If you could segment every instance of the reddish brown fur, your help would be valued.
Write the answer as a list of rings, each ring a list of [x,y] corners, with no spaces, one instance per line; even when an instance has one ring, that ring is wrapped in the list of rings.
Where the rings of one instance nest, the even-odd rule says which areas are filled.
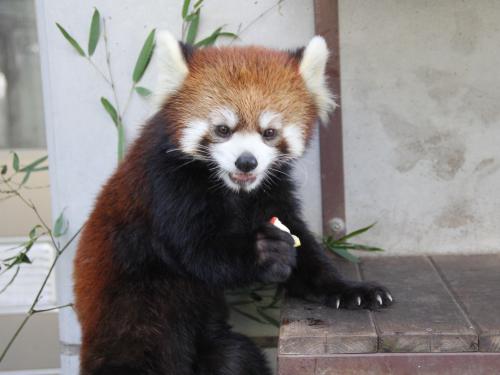
[[[282,114],[284,123],[298,124],[303,127],[305,138],[310,139],[318,112],[312,96],[307,89],[303,80],[299,73],[299,59],[288,52],[271,50],[260,47],[225,47],[196,50],[189,59],[189,73],[180,90],[170,98],[164,109],[166,116],[175,124],[174,137],[178,142],[182,129],[188,121],[194,118],[207,118],[210,112],[216,108],[226,106],[236,111],[239,119],[238,130],[258,130],[258,118],[263,111],[269,110]]]
[[[128,160],[141,160],[145,145],[136,143],[116,172],[104,187],[96,205],[100,209],[93,211],[82,232],[75,260],[74,271],[74,280],[75,306],[82,329],[82,347],[81,352],[82,362],[86,357],[86,350],[92,338],[91,333],[96,332],[104,309],[109,307],[103,305],[105,291],[111,289],[120,287],[116,279],[120,271],[113,259],[111,238],[116,227],[117,219],[124,224],[136,220],[137,212],[143,212],[141,208],[144,197],[131,197],[130,192],[137,191],[136,185],[138,181],[144,181],[143,171],[137,163],[133,163]]]

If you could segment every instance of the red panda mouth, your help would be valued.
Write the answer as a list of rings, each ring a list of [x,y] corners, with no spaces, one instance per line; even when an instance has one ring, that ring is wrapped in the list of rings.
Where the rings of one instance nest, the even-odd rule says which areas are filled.
[[[253,183],[256,179],[258,177],[254,174],[250,173],[245,173],[237,172],[235,173],[230,173],[229,176],[232,182],[233,182],[240,185],[245,185]]]

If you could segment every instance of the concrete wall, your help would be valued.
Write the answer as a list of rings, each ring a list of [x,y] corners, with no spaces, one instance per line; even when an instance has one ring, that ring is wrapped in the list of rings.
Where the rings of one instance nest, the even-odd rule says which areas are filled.
[[[180,15],[182,1],[148,0],[141,1],[125,0],[118,3],[104,0],[97,0],[93,2],[45,0],[37,2],[37,12],[41,54],[45,110],[53,202],[52,211],[56,217],[63,208],[70,223],[69,238],[85,220],[101,185],[112,172],[116,163],[116,133],[99,101],[100,96],[112,97],[109,90],[85,60],[78,56],[61,36],[54,23],[59,21],[84,47],[87,43],[88,25],[95,5],[106,18],[110,39],[112,67],[119,92],[119,100],[124,104],[130,85],[130,79],[137,55],[148,32],[153,28],[167,28],[180,35],[181,26]],[[236,31],[241,24],[242,29],[248,26],[238,43],[257,43],[275,47],[295,47],[305,44],[314,33],[312,1],[289,0],[260,17],[270,7],[278,1],[238,1],[208,0],[203,9],[200,36],[205,36],[219,25],[226,24],[227,30]],[[296,170],[302,189],[302,193],[307,200],[306,215],[315,230],[320,231],[320,197],[317,141],[313,148]],[[67,309],[60,313],[60,335],[62,343],[62,366],[65,374],[76,374],[79,332],[75,318],[71,310]],[[59,302],[63,304],[72,301],[71,284],[71,273],[74,245],[61,260],[57,269]],[[149,105],[141,98],[135,97],[125,120],[128,140],[132,140],[139,127],[149,115]],[[154,88],[155,64],[147,73],[141,85]],[[104,54],[100,44],[95,56],[96,63],[105,70]]]
[[[377,221],[377,226],[362,238],[368,242],[386,247],[392,253],[500,251],[500,146],[500,55],[498,45],[500,38],[500,2],[492,0],[438,1],[384,0],[341,0],[340,5],[341,54],[348,230]]]
[[[5,358],[0,365],[0,375],[16,371],[17,375],[35,374],[37,369],[53,369],[59,367],[59,348],[57,340],[58,326],[58,314],[55,312],[48,312],[34,315],[23,329],[22,333],[18,337]],[[21,314],[0,314],[0,347],[3,349],[25,316]]]

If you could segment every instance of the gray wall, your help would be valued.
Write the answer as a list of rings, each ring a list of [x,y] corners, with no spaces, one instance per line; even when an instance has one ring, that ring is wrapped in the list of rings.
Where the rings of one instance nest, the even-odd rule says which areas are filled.
[[[45,148],[45,134],[43,124],[43,118],[41,90],[40,65],[38,54],[39,47],[37,43],[34,0],[1,0],[0,5],[0,140],[0,147],[9,149],[16,148]]]
[[[364,237],[366,241],[386,247],[392,253],[437,252],[470,252],[499,251],[500,247],[500,91],[500,2],[483,0],[454,1],[344,0],[340,2],[340,27],[347,206],[348,230],[377,221],[377,226]]]
[[[58,314],[55,312],[49,312],[34,315],[23,329],[22,333],[18,337],[0,366],[0,375],[5,372],[16,371],[20,371],[19,375],[33,374],[35,369],[54,369],[58,367],[59,363],[59,349],[57,337],[58,331]],[[0,349],[5,347],[24,317],[24,314],[0,314]]]

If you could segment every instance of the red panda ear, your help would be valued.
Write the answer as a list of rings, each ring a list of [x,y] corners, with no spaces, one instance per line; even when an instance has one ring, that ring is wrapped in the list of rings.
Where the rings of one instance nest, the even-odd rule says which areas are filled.
[[[179,43],[181,50],[183,54],[184,59],[187,63],[189,65],[191,59],[193,54],[196,49],[192,44],[188,44],[181,41],[177,42]]]
[[[157,33],[156,41],[155,56],[158,67],[158,75],[157,86],[154,95],[154,101],[158,107],[164,104],[165,100],[173,94],[183,83],[189,71],[187,60],[189,59],[189,47],[182,44],[168,31],[161,31]]]
[[[335,109],[336,105],[333,94],[329,90],[325,71],[329,53],[326,43],[323,37],[319,36],[314,36],[303,51],[299,67],[299,71],[308,89],[313,96],[318,109],[318,116],[325,125],[328,118],[329,113]]]
[[[299,64],[302,59],[304,50],[305,50],[305,47],[301,47],[293,50],[289,50],[288,52],[291,58],[295,59]]]

